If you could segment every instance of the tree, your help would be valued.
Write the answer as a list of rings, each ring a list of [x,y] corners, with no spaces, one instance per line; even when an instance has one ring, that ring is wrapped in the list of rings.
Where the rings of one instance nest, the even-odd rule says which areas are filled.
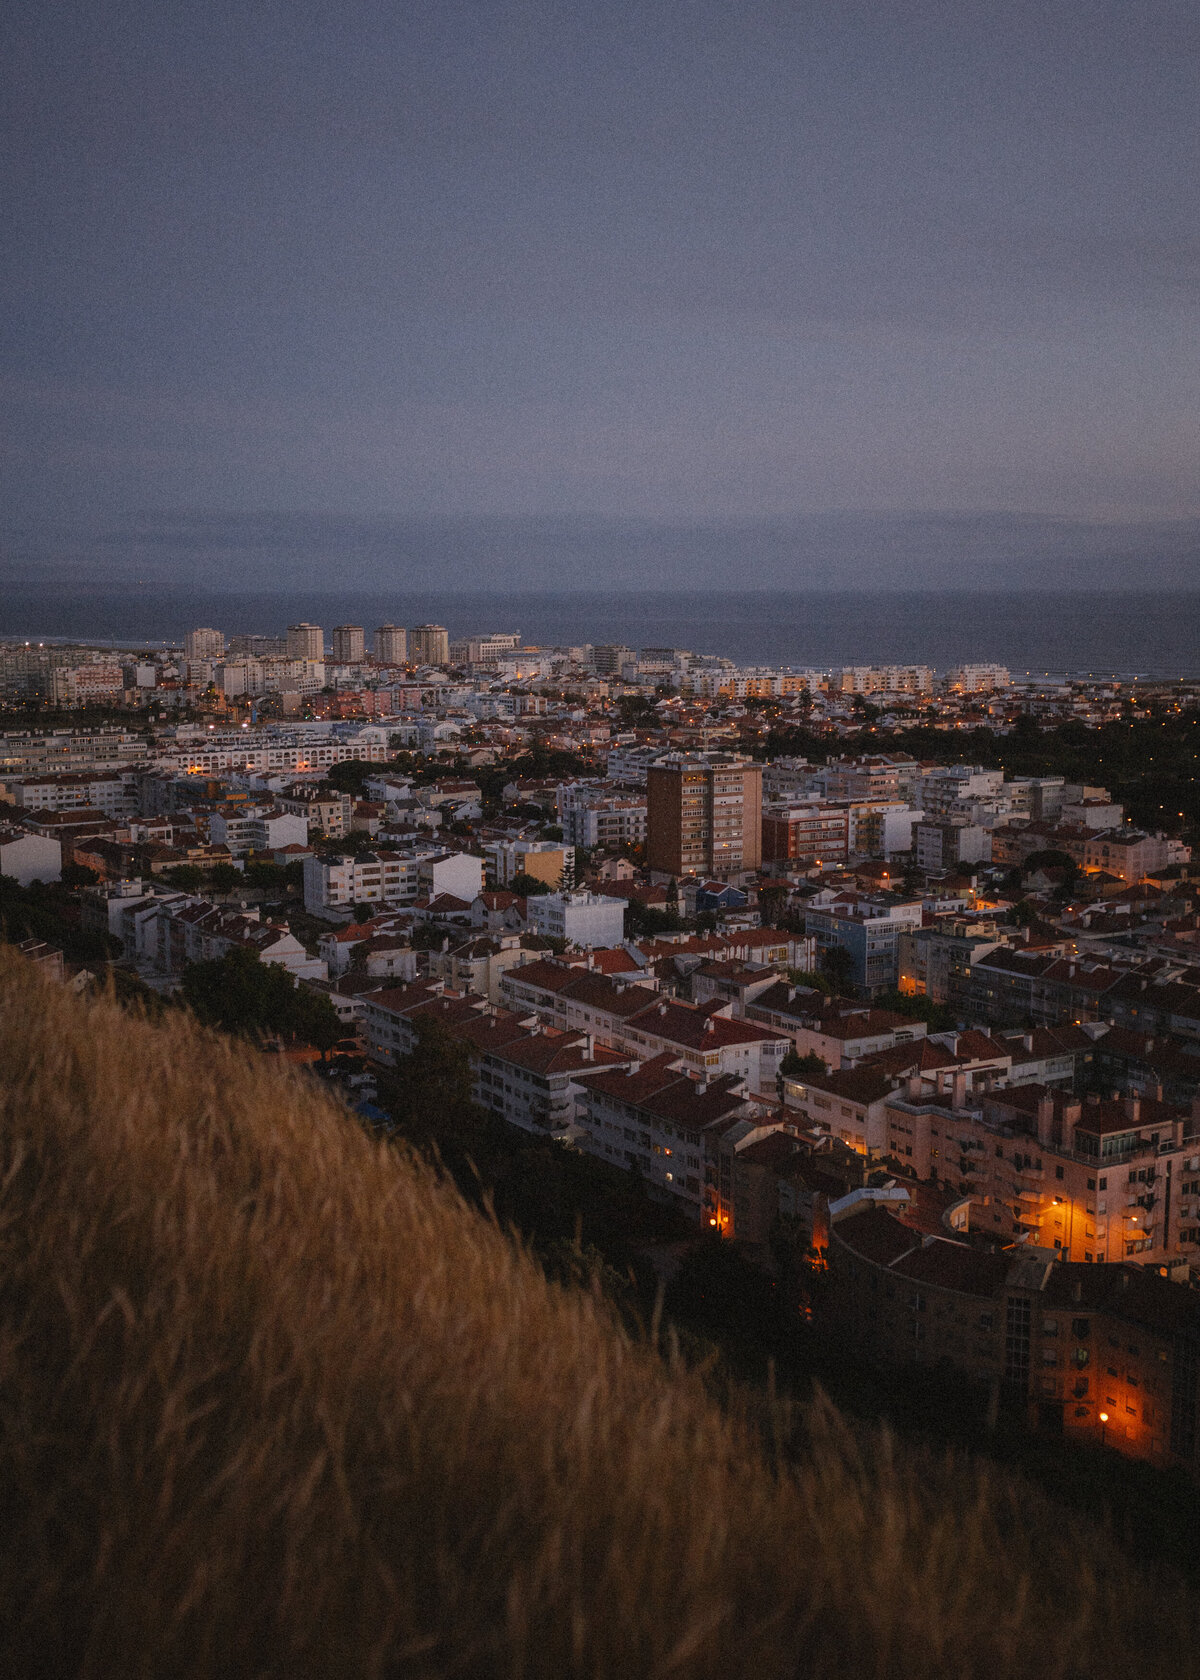
[[[854,963],[850,952],[840,946],[831,946],[822,951],[819,959],[821,968],[832,985],[836,994],[847,995],[854,990]]]
[[[547,895],[552,890],[549,884],[520,870],[511,879],[508,886],[508,890],[522,897]]]
[[[320,1051],[323,1060],[327,1061],[330,1053],[345,1034],[346,1030],[328,996],[302,986],[295,989],[292,1023],[294,1035]]]
[[[174,867],[165,872],[165,879],[171,885],[185,892],[197,892],[203,886],[205,878],[203,870],[196,865],[186,864]]]
[[[401,1130],[412,1137],[457,1142],[478,1128],[484,1115],[473,1099],[474,1080],[469,1049],[436,1019],[418,1017],[415,1023],[416,1043],[412,1052],[379,1079],[379,1100]]]
[[[220,862],[213,867],[210,877],[210,883],[213,891],[222,894],[228,894],[239,890],[244,884],[243,874],[230,863]]]
[[[61,873],[61,882],[64,887],[75,890],[99,882],[100,876],[96,871],[86,866],[75,863],[63,865]]]
[[[221,958],[187,965],[180,986],[184,1000],[201,1021],[236,1035],[259,1041],[275,1035],[293,1036],[297,1025],[296,988],[292,976],[278,964],[264,964],[254,950],[239,946]]]

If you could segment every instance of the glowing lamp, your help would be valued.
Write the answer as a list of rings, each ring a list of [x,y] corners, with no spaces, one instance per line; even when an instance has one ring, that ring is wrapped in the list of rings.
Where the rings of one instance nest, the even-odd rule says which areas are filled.
[[[1106,1412],[1099,1412],[1099,1420],[1103,1423],[1107,1423],[1109,1414]]]

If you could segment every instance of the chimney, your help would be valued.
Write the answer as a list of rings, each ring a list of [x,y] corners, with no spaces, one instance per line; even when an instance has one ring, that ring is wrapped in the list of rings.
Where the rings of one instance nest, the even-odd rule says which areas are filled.
[[[1027,1033],[1022,1036],[1023,1047],[1027,1053],[1033,1054],[1034,1044],[1033,1033]]]
[[[1136,1094],[1125,1097],[1124,1108],[1126,1116],[1135,1123],[1139,1121],[1141,1104],[1140,1097]]]
[[[914,1074],[909,1076],[906,1082],[906,1095],[909,1101],[916,1101],[920,1099],[921,1094],[922,1082],[919,1075]]]
[[[1054,1097],[1048,1092],[1038,1098],[1037,1111],[1037,1135],[1039,1143],[1045,1146],[1050,1146],[1053,1139]]]
[[[954,1071],[951,1089],[951,1097],[952,1107],[957,1109],[965,1106],[967,1087],[967,1074],[965,1070],[959,1069]]]
[[[1061,1108],[1062,1128],[1061,1147],[1064,1152],[1074,1151],[1075,1129],[1082,1115],[1082,1105],[1076,1097],[1064,1101]]]

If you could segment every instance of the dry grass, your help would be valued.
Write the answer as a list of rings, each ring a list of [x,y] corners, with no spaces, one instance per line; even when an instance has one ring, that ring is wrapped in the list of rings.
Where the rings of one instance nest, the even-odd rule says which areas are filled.
[[[363,1136],[338,1108],[246,1050],[175,1019],[158,1029],[105,1002],[76,1001],[0,947],[0,1534],[0,1591],[7,1672],[108,1677],[369,1675],[541,1677],[853,1677],[1070,1675],[1147,1659],[1164,1672],[1190,1673],[1189,1604],[1134,1576],[1100,1538],[1002,1477],[896,1455],[886,1435],[856,1437],[829,1414],[811,1419],[811,1452],[796,1474],[774,1474],[747,1432],[708,1403],[698,1383],[619,1335],[599,1301],[562,1291],[416,1162]]]

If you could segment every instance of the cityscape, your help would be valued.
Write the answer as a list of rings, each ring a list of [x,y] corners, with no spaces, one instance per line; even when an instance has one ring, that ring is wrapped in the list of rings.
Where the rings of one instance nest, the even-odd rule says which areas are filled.
[[[1100,1667],[1200,1678],[1200,360],[1197,355],[1200,15],[1193,0],[880,4],[849,0],[438,0],[436,5],[11,0],[3,31],[0,493],[0,1669],[15,1680],[1020,1680],[1081,1680]]]
[[[21,939],[25,954],[70,984],[115,975],[127,990],[197,1002],[191,978],[244,957],[279,971],[312,1008],[264,1037],[290,1060],[310,1058],[369,1122],[388,1130],[387,1079],[403,1074],[432,1022],[463,1062],[475,1105],[506,1125],[629,1173],[688,1230],[715,1233],[775,1278],[807,1275],[802,1310],[877,1362],[953,1369],[1017,1411],[1029,1428],[1196,1470],[1200,1354],[1200,910],[1192,867],[1191,812],[1135,813],[1101,779],[1110,734],[1200,724],[1200,681],[1014,678],[996,663],[771,670],[672,647],[525,647],[517,630],[452,637],[441,624],[323,627],[302,621],[273,638],[197,627],[151,657],[62,644],[0,647],[6,729],[0,741],[0,858],[10,927],[58,918],[67,936]],[[971,745],[1055,742],[1066,732],[1096,765],[1086,781],[971,763]],[[944,751],[920,757],[900,745],[915,728]]]

